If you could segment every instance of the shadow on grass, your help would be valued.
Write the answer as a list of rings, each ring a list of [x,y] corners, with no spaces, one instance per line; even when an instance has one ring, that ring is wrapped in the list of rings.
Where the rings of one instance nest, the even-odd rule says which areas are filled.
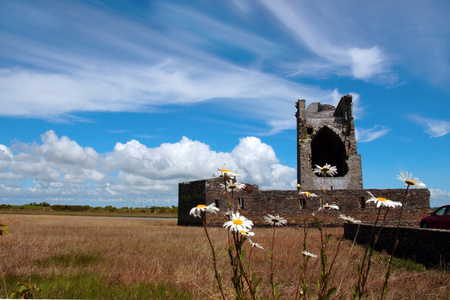
[[[92,254],[85,254],[67,254],[61,255],[51,256],[45,259],[34,261],[37,266],[45,267],[58,266],[63,267],[80,266],[84,266],[99,262],[102,260],[100,256],[94,253]]]

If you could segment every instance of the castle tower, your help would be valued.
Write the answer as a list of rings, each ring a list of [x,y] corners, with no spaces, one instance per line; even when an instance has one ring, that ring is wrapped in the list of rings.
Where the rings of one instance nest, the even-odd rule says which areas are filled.
[[[305,110],[305,104],[306,100],[300,100],[296,103],[297,111],[296,115],[297,121],[297,181],[301,185],[303,190],[318,190],[322,187],[324,182],[323,177],[312,172],[316,165],[322,166],[327,163],[337,167],[338,174],[333,177],[327,177],[326,182],[326,189],[334,190],[347,189],[359,190],[363,188],[362,177],[361,157],[357,152],[352,105],[352,95],[347,95],[341,98],[337,108],[331,105],[318,103],[312,103]]]

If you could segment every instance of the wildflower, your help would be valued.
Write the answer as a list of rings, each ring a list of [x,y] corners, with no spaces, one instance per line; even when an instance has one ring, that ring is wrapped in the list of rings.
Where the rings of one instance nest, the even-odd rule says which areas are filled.
[[[220,184],[220,185],[224,190],[226,186],[228,192],[236,191],[240,191],[244,189],[246,186],[244,183],[238,182],[233,183],[231,179],[230,181],[227,181],[226,184]]]
[[[242,230],[240,232],[241,235],[246,236],[254,236],[255,234],[254,232]]]
[[[253,242],[251,239],[248,239],[248,240],[250,243],[252,247],[257,247],[261,249],[265,249],[262,247],[263,246],[258,243]]]
[[[330,210],[332,209],[339,210],[339,207],[335,204],[331,204],[331,205],[327,203],[322,206],[324,207],[319,207],[318,211],[319,209],[319,212],[322,208],[326,210]]]
[[[420,188],[424,188],[427,186],[423,183],[417,178],[416,177],[412,178],[412,173],[409,174],[409,178],[408,176],[408,172],[404,172],[403,169],[400,173],[400,175],[397,175],[397,179],[403,181],[405,184],[405,186],[411,186]]]
[[[313,172],[313,173],[317,173],[323,176],[328,175],[332,177],[337,174],[337,168],[334,166],[329,165],[328,163],[321,167],[318,165],[316,165],[316,167]]]
[[[220,167],[217,172],[212,175],[216,177],[221,176],[226,176],[230,178],[234,178],[239,175],[239,171],[231,171],[227,169],[224,169],[224,164],[221,169]]]
[[[297,190],[301,191],[299,190],[301,190],[301,185],[299,184],[297,184]]]
[[[361,223],[361,221],[359,220],[355,220],[354,218],[346,216],[342,214],[338,217],[344,220],[345,222],[350,223],[356,224],[357,223]]]
[[[368,192],[371,197],[370,199],[366,201],[366,203],[373,202],[377,204],[377,208],[379,208],[381,206],[391,207],[395,208],[397,206],[402,206],[402,203],[395,201],[389,200],[385,198],[379,197],[377,198],[373,196],[374,195],[369,192]]]
[[[280,226],[285,225],[287,224],[287,220],[282,217],[278,216],[280,215],[274,216],[269,214],[266,216],[264,216],[265,222],[271,225],[276,226]]]
[[[216,207],[214,203],[211,203],[211,204],[207,206],[203,204],[200,204],[190,210],[190,215],[201,218],[201,214],[202,212],[215,213],[220,210],[220,209]]]
[[[240,216],[239,212],[235,212],[237,213],[231,213],[231,218],[230,220],[225,222],[223,226],[223,227],[227,228],[230,227],[230,231],[238,232],[245,231],[250,231],[254,223],[243,216]]]
[[[307,192],[301,192],[299,193],[308,197],[317,197],[317,195],[313,193]]]
[[[305,249],[303,252],[302,250],[302,254],[305,256],[308,256],[313,258],[317,258],[318,256],[309,252],[308,253]]]

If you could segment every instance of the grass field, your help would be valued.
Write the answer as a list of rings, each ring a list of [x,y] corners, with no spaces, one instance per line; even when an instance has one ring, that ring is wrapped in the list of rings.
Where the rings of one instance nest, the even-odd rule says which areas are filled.
[[[37,298],[94,299],[216,299],[220,297],[214,277],[210,250],[202,228],[176,226],[176,220],[133,219],[77,216],[65,216],[0,214],[0,223],[6,224],[11,235],[0,236],[2,278],[0,293],[0,299],[17,289],[17,282],[36,284],[41,290]],[[450,274],[436,270],[427,270],[419,264],[397,260],[389,282],[388,299],[449,299],[450,289]],[[275,266],[275,280],[282,283],[279,289],[283,294],[283,299],[292,299],[298,282],[303,236],[303,230],[295,228],[277,228],[274,252]],[[357,278],[356,273],[357,264],[363,253],[363,249],[344,240],[331,277],[330,285],[338,288],[335,299],[350,299]],[[231,283],[226,230],[221,228],[209,228],[210,235],[217,252],[218,268],[224,283],[226,296],[233,299],[233,289]],[[368,299],[378,299],[383,281],[387,263],[387,255],[376,254],[367,286]],[[268,284],[270,268],[267,251],[254,248],[251,267],[263,281],[260,285],[266,299],[269,294]],[[320,260],[311,258],[306,271],[309,286],[313,296],[320,271]],[[269,249],[273,231],[269,228],[255,228],[254,240]],[[308,236],[308,248],[314,253],[319,253],[320,242],[317,231],[310,229]],[[327,229],[333,234],[328,247],[332,254],[343,232],[342,228]]]

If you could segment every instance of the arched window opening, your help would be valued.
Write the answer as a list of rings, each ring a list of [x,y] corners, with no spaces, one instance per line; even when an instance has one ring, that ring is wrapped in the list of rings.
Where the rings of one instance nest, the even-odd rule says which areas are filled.
[[[348,171],[348,166],[346,162],[346,155],[345,146],[337,134],[327,127],[322,127],[313,138],[311,142],[311,151],[312,155],[311,160],[313,169],[317,165],[322,166],[327,163],[333,166],[337,166],[337,174],[335,177],[345,176]]]

